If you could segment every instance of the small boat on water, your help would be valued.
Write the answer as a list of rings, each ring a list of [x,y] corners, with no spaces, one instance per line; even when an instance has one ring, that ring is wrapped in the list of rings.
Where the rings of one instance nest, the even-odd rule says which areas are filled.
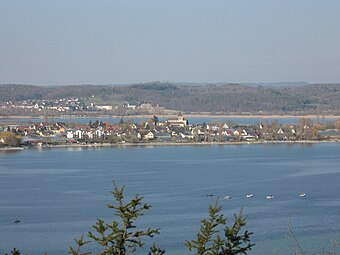
[[[215,195],[211,193],[209,193],[205,196],[209,197],[213,197]]]
[[[15,224],[22,222],[17,218],[12,222],[15,223],[17,223]]]
[[[246,198],[253,198],[254,197],[253,193],[248,193],[250,194],[246,194]]]
[[[267,194],[266,199],[273,199],[275,197],[272,195],[268,195]]]
[[[232,196],[228,195],[225,195],[224,198],[225,200],[229,200],[232,199]]]
[[[301,193],[300,192],[299,197],[305,197],[306,195],[306,193]]]

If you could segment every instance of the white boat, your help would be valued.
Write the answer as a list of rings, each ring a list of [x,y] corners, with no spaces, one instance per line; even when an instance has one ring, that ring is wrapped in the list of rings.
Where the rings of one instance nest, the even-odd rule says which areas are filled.
[[[229,195],[225,195],[224,198],[225,200],[229,200],[233,197]]]
[[[268,195],[267,194],[266,199],[273,199],[275,197],[272,195]]]
[[[246,198],[253,198],[255,196],[251,193],[247,194],[246,193]]]
[[[215,195],[211,193],[209,193],[205,196],[212,197]]]
[[[299,197],[305,197],[306,195],[306,193],[301,193],[300,192]]]

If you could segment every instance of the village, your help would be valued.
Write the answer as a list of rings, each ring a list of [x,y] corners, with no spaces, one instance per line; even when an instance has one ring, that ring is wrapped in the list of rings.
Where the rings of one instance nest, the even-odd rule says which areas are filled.
[[[129,143],[134,144],[165,143],[214,143],[267,142],[286,142],[309,141],[336,141],[340,138],[339,125],[339,120],[331,124],[323,125],[319,123],[315,124],[309,119],[300,119],[296,125],[284,125],[274,121],[270,123],[263,123],[247,126],[235,124],[228,124],[217,121],[213,123],[190,124],[188,119],[180,114],[176,117],[167,119],[163,121],[159,121],[158,117],[154,116],[148,120],[136,123],[131,120],[121,120],[115,124],[96,120],[87,124],[53,122],[42,122],[30,123],[26,125],[18,124],[0,124],[0,147],[26,147],[70,145],[117,144]]]
[[[16,116],[21,115],[38,116],[42,114],[52,116],[76,115],[89,116],[96,116],[99,112],[102,116],[106,114],[110,115],[114,114],[125,115],[154,114],[173,114],[175,111],[167,109],[158,105],[153,105],[148,102],[141,102],[137,104],[132,104],[128,102],[120,102],[116,104],[112,102],[106,104],[102,102],[100,103],[101,100],[97,98],[93,96],[87,98],[77,97],[62,98],[51,100],[43,99],[12,101],[0,102],[0,109],[3,116]]]

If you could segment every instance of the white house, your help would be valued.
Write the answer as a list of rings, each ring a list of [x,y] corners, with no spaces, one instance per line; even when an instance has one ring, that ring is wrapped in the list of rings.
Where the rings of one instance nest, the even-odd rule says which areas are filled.
[[[97,129],[95,132],[96,137],[101,137],[105,134],[104,133],[101,129]]]
[[[72,131],[67,131],[66,137],[68,138],[66,139],[73,139],[74,137],[74,132]]]
[[[146,140],[150,140],[154,139],[154,133],[150,131],[148,133],[144,135],[144,139]]]
[[[112,110],[113,107],[110,105],[96,105],[96,107],[95,105],[96,109],[101,110]]]
[[[88,138],[89,139],[93,139],[94,136],[92,131],[87,131],[86,134]]]
[[[74,134],[74,137],[76,137],[80,139],[84,138],[83,137],[84,132],[81,130],[76,130]]]

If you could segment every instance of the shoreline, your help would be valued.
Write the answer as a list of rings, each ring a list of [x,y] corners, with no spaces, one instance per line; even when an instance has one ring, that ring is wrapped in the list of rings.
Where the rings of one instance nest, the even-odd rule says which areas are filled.
[[[5,148],[0,148],[0,151],[17,151],[24,150],[24,148],[22,147],[3,147]]]
[[[192,114],[187,114],[189,115],[184,115],[188,117],[193,117],[198,118],[200,117],[217,118],[257,118],[261,119],[266,118],[275,118],[279,119],[288,118],[323,118],[327,119],[332,118],[340,118],[340,116],[336,115],[329,115],[325,116],[321,115],[314,115],[310,114],[306,115],[236,115],[238,114],[232,115],[214,115],[204,114],[200,115]]]
[[[328,143],[340,143],[340,140],[329,140],[319,141],[307,140],[305,141],[257,141],[249,142],[245,141],[239,142],[210,142],[197,143],[193,142],[185,143],[178,143],[174,142],[164,143],[160,142],[148,143],[113,143],[91,144],[74,144],[52,145],[40,146],[28,148],[20,147],[8,147],[0,148],[0,151],[19,151],[27,149],[29,150],[34,149],[40,149],[69,148],[98,148],[121,147],[151,147],[156,146],[154,147],[171,146],[210,146],[239,145],[254,145],[258,144],[271,145],[276,144],[285,145],[289,144],[290,145],[313,144]]]

